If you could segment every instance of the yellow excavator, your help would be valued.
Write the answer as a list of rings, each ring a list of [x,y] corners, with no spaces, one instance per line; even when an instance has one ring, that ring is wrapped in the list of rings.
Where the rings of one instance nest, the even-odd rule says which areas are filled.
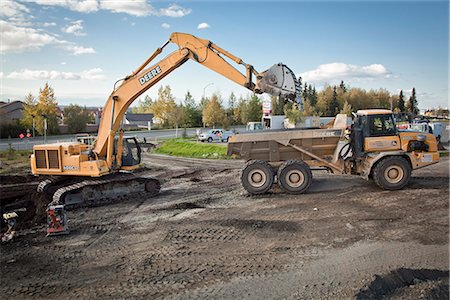
[[[87,143],[74,142],[39,145],[34,146],[31,158],[32,174],[50,176],[39,184],[38,191],[45,192],[52,197],[51,205],[80,206],[113,200],[135,194],[146,195],[143,197],[150,197],[159,194],[160,183],[156,178],[138,176],[138,172],[131,173],[141,165],[140,148],[135,138],[125,138],[121,126],[124,115],[131,104],[138,97],[188,60],[192,60],[220,74],[255,93],[267,93],[285,98],[291,101],[301,101],[298,97],[300,87],[292,70],[280,63],[261,73],[257,72],[254,67],[208,40],[198,38],[189,34],[181,33],[173,33],[165,44],[156,50],[148,59],[131,74],[117,82],[103,109],[97,137],[92,146]],[[179,48],[155,64],[148,66],[163,50],[170,43],[176,44]],[[246,68],[244,74],[232,66],[233,62]]]

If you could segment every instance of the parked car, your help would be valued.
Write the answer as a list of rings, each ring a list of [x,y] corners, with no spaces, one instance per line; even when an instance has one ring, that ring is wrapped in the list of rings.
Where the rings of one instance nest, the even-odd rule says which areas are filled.
[[[230,131],[225,131],[221,129],[212,129],[205,132],[201,133],[198,137],[199,140],[203,142],[211,142],[215,141],[224,142],[228,142],[229,137],[234,134]]]

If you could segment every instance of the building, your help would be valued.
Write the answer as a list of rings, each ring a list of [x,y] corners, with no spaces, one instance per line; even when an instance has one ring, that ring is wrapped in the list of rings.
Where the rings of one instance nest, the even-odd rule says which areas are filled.
[[[3,122],[8,121],[21,120],[23,116],[24,107],[24,103],[21,101],[17,101],[5,102],[1,101],[0,104],[0,115]]]
[[[151,127],[153,126],[153,122],[154,114],[152,113],[143,113],[139,114],[135,113],[131,113],[127,112],[124,117],[123,124],[127,126],[125,127],[131,128],[135,127],[146,128]]]

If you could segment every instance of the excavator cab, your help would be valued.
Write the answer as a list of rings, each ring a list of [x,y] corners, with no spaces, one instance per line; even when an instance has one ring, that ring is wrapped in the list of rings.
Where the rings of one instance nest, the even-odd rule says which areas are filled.
[[[141,149],[139,144],[136,138],[134,137],[123,137],[122,144],[121,168],[122,169],[130,169],[130,167],[133,169],[139,166],[141,162]]]

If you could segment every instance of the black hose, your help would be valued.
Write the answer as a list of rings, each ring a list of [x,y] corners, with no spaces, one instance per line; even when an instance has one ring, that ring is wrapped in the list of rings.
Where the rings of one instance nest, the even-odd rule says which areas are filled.
[[[343,159],[344,158],[348,155],[351,149],[351,142],[349,142],[345,144],[340,150],[338,156],[339,154],[339,157]],[[345,150],[343,149],[346,149],[345,153],[341,153]]]

